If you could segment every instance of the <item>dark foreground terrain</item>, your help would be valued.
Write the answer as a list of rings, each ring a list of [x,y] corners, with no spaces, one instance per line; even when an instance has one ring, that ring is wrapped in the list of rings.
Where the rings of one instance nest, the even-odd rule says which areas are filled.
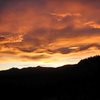
[[[61,67],[55,68],[48,68],[38,67],[34,68],[28,67],[30,68],[19,69],[13,68],[9,70],[0,72],[0,90],[2,93],[3,94],[10,94],[9,96],[15,95],[16,96],[14,99],[20,96],[26,97],[30,98],[30,97],[34,100],[100,100],[100,95],[99,93],[100,91],[99,87],[100,83],[99,85],[100,76],[99,78],[100,72],[100,56],[97,56],[82,60],[77,64],[75,65],[66,65]],[[28,100],[30,100],[29,98]]]

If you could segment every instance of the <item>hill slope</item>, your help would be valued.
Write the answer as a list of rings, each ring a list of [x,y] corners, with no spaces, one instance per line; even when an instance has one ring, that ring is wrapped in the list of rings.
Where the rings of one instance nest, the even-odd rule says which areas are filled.
[[[33,98],[38,98],[34,100],[36,100],[40,99],[41,100],[74,100],[74,99],[78,100],[82,100],[93,99],[98,100],[100,99],[98,89],[99,91],[99,84],[100,76],[99,78],[100,72],[100,56],[96,56],[94,57],[88,58],[80,61],[78,64],[74,65],[66,65],[61,67],[55,68],[47,68],[39,67],[39,66],[35,68],[27,68],[19,69],[13,68],[9,70],[0,72],[0,88],[1,86],[3,90],[9,91],[10,90],[12,94],[13,92],[18,90],[19,92],[18,91],[19,95],[21,93],[28,95]]]

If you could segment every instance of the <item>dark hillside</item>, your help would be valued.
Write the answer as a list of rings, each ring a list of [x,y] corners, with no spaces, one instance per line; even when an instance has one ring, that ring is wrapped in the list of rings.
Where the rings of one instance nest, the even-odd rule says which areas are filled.
[[[99,85],[100,76],[99,78],[100,70],[100,56],[94,56],[96,57],[91,57],[80,61],[78,64],[74,65],[66,65],[61,67],[55,68],[46,68],[42,67],[30,68],[32,67],[20,69],[14,68],[11,69],[6,71],[1,71],[0,74],[0,88],[6,91],[11,91],[11,93],[14,93],[15,91],[19,91],[18,94],[24,94],[24,97],[29,95],[29,97],[36,98],[38,98],[34,100],[39,100],[37,99],[44,100],[84,100],[100,100],[99,94],[98,89],[99,91]]]

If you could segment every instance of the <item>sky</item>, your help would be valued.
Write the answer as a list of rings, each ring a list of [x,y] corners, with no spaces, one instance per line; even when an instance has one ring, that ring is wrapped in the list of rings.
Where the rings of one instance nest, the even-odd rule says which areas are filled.
[[[56,67],[61,66],[67,64],[76,64],[82,59],[92,56],[99,55],[100,53],[100,0],[0,0],[0,70],[3,70],[8,69],[14,67],[20,68],[27,67],[34,67],[38,66],[49,67]]]

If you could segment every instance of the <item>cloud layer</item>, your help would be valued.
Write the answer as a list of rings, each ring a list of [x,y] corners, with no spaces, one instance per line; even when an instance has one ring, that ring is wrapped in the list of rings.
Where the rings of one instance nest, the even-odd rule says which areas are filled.
[[[100,14],[100,0],[48,0],[0,0],[0,65],[2,70],[4,65],[5,67],[6,65],[2,63],[9,63],[9,61],[11,66],[11,62],[25,62],[36,63],[36,62],[41,65],[50,66],[57,66],[58,61],[59,62],[58,66],[61,65],[72,63],[76,63],[81,59],[86,57],[100,54],[99,52],[100,48],[100,18],[99,20]]]

